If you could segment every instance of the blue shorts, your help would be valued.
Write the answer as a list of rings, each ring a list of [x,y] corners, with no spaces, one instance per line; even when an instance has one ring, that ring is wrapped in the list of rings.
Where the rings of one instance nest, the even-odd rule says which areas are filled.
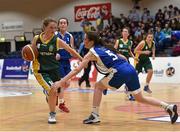
[[[136,71],[132,65],[127,62],[128,63],[121,64],[115,68],[114,67],[114,72],[111,73],[105,77],[101,80],[103,84],[106,83],[112,88],[118,89],[119,88],[124,84],[128,87],[128,91],[131,92],[135,91],[139,89],[140,89],[140,85],[138,75]]]
[[[71,61],[67,60],[60,59],[60,74],[61,78],[65,77],[71,70],[70,62]]]

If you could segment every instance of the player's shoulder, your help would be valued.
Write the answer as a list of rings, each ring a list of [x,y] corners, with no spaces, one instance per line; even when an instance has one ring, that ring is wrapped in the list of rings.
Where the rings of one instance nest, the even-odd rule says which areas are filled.
[[[33,39],[35,42],[40,39],[40,35],[35,35]]]
[[[67,31],[66,34],[70,36],[71,37],[73,37],[72,33],[71,33]]]

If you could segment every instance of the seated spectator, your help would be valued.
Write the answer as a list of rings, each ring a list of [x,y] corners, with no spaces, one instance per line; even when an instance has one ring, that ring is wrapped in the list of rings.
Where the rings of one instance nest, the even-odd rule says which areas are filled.
[[[84,18],[81,23],[81,28],[82,26],[83,30],[85,33],[91,30],[92,23],[88,21],[87,16],[84,16]]]
[[[162,31],[164,33],[165,37],[163,41],[164,45],[167,47],[172,46],[171,37],[171,30],[172,32],[171,28],[170,28],[168,23],[166,23],[165,26],[164,30],[163,28]]]
[[[163,41],[165,38],[165,36],[163,32],[162,32],[160,27],[156,27],[155,36],[154,34],[154,39],[156,47],[156,48],[158,51],[162,51],[164,48]]]
[[[140,27],[138,27],[134,34],[134,35],[136,38],[140,38],[141,40],[142,32]]]
[[[96,15],[96,25],[97,31],[102,31],[104,27],[104,15],[105,15],[102,11],[100,8]]]
[[[171,33],[172,29],[170,28],[168,22],[167,24],[166,22],[165,27],[162,31],[164,32],[166,38],[170,38],[171,37]]]
[[[172,56],[180,56],[180,39],[177,45],[173,47],[172,52]]]

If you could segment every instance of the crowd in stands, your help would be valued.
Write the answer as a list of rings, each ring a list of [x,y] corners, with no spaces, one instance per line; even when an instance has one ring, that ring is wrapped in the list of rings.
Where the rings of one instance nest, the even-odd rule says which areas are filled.
[[[107,25],[104,24],[103,13],[101,10],[97,14],[96,23],[95,27],[91,22],[90,23],[85,15],[82,21],[80,26],[82,27],[83,31],[75,32],[70,32],[74,37],[75,48],[78,50],[80,43],[82,43],[83,39],[84,32],[93,31],[98,31],[101,37],[104,38],[110,42],[114,44],[117,38],[121,37],[121,31],[123,27],[129,27],[130,31],[130,34],[129,39],[133,40],[133,45],[132,50],[136,47],[139,42],[143,39],[145,34],[150,31],[154,31],[154,39],[156,47],[156,51],[157,55],[162,56],[179,56],[180,54],[180,10],[178,7],[172,5],[166,6],[162,9],[158,9],[157,13],[153,16],[148,8],[141,9],[139,6],[135,6],[132,10],[130,10],[128,15],[126,17],[122,12],[119,17],[115,17],[111,12]],[[16,58],[21,57],[20,51],[18,49],[17,51],[8,53],[9,54],[3,55],[0,54],[0,58],[11,58],[15,57]],[[41,31],[40,29],[36,29],[33,33],[36,34],[40,33]],[[167,48],[169,52],[165,53],[165,51]],[[29,43],[30,42],[26,42],[25,44]]]
[[[109,19],[108,20],[108,25],[104,25],[106,26],[101,30],[98,29],[98,26],[97,28],[102,38],[104,38],[108,40],[114,44],[115,40],[121,36],[121,31],[123,27],[129,27],[130,29],[130,39],[133,40],[133,45],[132,49],[134,49],[137,45],[144,37],[145,33],[149,31],[153,31],[154,33],[154,39],[156,46],[156,52],[159,53],[165,49],[169,47],[172,47],[178,43],[178,41],[174,41],[172,38],[172,31],[176,31],[180,30],[180,10],[179,8],[172,5],[167,6],[169,7],[165,6],[163,9],[159,9],[155,15],[155,16],[151,15],[151,11],[149,9],[145,8],[143,9],[141,14],[141,10],[139,6],[134,7],[133,9],[129,11],[129,15],[127,16],[126,16],[122,13],[121,13],[119,18],[115,17],[111,14]],[[86,22],[87,24],[87,19]]]

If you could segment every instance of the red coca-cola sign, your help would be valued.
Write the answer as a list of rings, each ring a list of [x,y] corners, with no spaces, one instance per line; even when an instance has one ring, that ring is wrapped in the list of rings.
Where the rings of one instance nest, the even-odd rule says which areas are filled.
[[[103,18],[105,19],[109,19],[109,18],[111,11],[111,3],[103,3],[101,4],[85,5],[75,6],[74,10],[75,16],[74,15],[75,19],[75,22],[81,21],[84,17],[85,16],[87,16],[88,20],[91,21],[96,20],[97,16],[99,13],[99,12],[103,13]]]

